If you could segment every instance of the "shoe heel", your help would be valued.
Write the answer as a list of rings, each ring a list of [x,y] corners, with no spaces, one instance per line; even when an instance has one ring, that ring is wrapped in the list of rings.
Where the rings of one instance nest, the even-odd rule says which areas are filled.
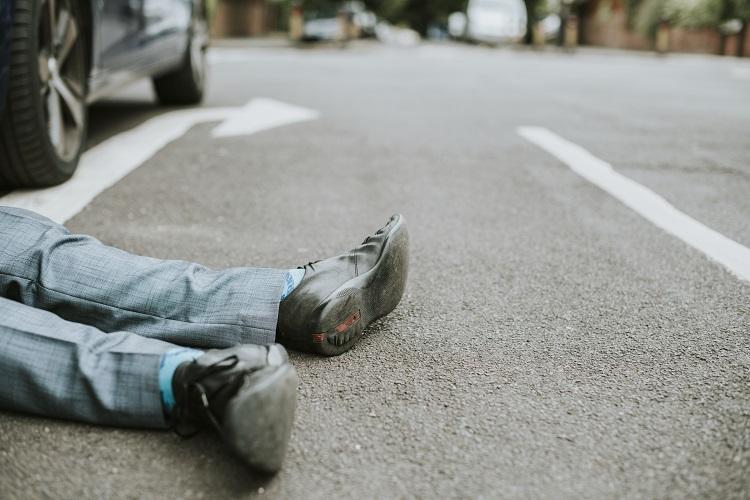
[[[364,303],[369,305],[369,310],[365,312],[369,323],[390,313],[399,303],[403,295],[408,277],[409,261],[409,235],[403,219],[386,243],[383,260],[375,269],[368,273],[366,285],[364,287]]]
[[[329,302],[320,314],[321,321],[314,329],[317,333],[312,335],[312,347],[315,352],[327,356],[335,356],[347,351],[355,344],[362,334],[367,323],[367,319],[364,315],[364,305],[362,301],[362,294],[360,290],[353,289]]]
[[[359,339],[365,330],[373,321],[390,313],[399,303],[403,295],[408,275],[409,257],[409,236],[403,218],[385,244],[383,259],[369,272],[350,282],[350,287],[338,291],[318,315],[320,322],[314,326],[311,347],[313,351],[326,356],[336,356],[348,351]]]
[[[228,404],[225,416],[226,439],[229,445],[241,458],[258,471],[272,474],[280,470],[285,456],[293,425],[296,406],[298,380],[295,369],[290,365],[286,364],[279,367],[268,367],[252,374],[245,382],[245,387],[241,388],[236,397]]]

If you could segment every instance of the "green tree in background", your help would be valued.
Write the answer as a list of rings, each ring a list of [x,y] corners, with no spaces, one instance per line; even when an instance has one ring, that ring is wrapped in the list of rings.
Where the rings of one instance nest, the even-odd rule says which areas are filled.
[[[689,28],[696,28],[716,26],[721,22],[725,8],[726,0],[666,0],[664,7],[664,16],[671,21],[674,25]]]
[[[729,0],[730,8],[731,12],[730,15],[739,19],[746,21],[750,21],[750,0]]]
[[[722,23],[731,19],[740,19],[746,23],[750,18],[750,0],[630,0],[629,6],[634,19],[633,26],[636,31],[648,36],[654,36],[660,20],[668,20],[672,25],[687,28],[717,27]]]
[[[466,0],[366,0],[365,4],[380,17],[392,23],[407,25],[421,33],[425,34],[429,26],[434,23],[445,23],[450,13],[466,10]]]

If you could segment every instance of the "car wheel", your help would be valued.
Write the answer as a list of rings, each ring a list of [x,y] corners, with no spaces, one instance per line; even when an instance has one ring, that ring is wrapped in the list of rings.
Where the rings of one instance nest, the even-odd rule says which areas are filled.
[[[161,103],[182,105],[189,104],[196,104],[202,101],[204,93],[207,70],[206,52],[208,45],[208,29],[203,2],[195,3],[187,47],[181,65],[176,69],[166,74],[153,78],[153,85],[158,98]]]
[[[0,187],[5,189],[23,187],[38,187],[58,184],[70,178],[77,166],[87,132],[86,87],[87,81],[86,58],[81,13],[77,0],[15,0],[15,10],[12,34],[8,88],[4,115],[0,120]]]

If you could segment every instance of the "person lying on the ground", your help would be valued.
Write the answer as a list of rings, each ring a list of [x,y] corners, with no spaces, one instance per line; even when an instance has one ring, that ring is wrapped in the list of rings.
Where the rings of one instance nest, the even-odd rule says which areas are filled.
[[[324,355],[338,355],[350,349],[373,321],[391,312],[401,299],[408,273],[408,235],[403,217],[395,214],[384,227],[350,252],[290,270],[240,267],[213,271],[197,264],[137,256],[104,245],[88,236],[70,234],[64,227],[32,212],[0,206],[0,381],[0,408],[105,425],[152,428],[173,428],[179,435],[190,435],[204,428],[213,428],[236,454],[258,471],[275,472],[281,467],[292,428],[296,401],[297,376],[283,346]]]

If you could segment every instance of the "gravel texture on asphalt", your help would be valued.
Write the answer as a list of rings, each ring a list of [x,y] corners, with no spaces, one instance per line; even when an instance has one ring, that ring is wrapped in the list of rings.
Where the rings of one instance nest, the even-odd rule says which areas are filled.
[[[268,97],[321,111],[321,119],[237,138],[211,139],[212,124],[199,125],[99,197],[68,226],[130,251],[162,258],[188,259],[217,267],[244,265],[288,268],[349,249],[396,211],[407,216],[412,242],[410,280],[401,305],[377,323],[351,352],[331,360],[293,353],[300,380],[298,416],[285,467],[277,477],[263,478],[247,470],[208,432],[186,442],[170,433],[103,428],[9,413],[0,413],[0,498],[392,498],[396,497],[699,498],[748,498],[750,494],[750,288],[694,250],[655,227],[516,134],[517,125],[542,125],[588,149],[624,174],[658,192],[685,213],[745,245],[750,245],[750,84],[731,75],[732,60],[584,51],[574,54],[503,50],[455,45],[393,49],[364,44],[346,50],[218,49],[206,106],[242,105],[252,97]],[[158,112],[139,86],[93,109],[94,143]]]

